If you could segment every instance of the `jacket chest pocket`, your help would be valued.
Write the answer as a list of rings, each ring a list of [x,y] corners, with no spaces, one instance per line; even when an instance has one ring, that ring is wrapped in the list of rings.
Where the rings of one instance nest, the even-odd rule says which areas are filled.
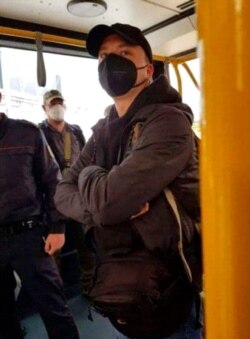
[[[8,178],[12,178],[13,181],[22,179],[26,176],[31,175],[32,169],[33,167],[34,147],[30,146],[8,146],[0,148],[0,174]]]

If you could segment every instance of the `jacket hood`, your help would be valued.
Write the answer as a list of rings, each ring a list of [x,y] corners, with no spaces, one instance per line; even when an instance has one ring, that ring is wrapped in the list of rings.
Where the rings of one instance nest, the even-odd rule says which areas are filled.
[[[150,105],[165,104],[174,107],[179,110],[183,112],[191,125],[193,122],[193,114],[191,108],[186,104],[182,103],[182,98],[178,91],[173,88],[169,83],[168,79],[163,75],[154,81],[139,94],[129,108],[127,112],[121,119],[125,121],[131,121],[136,113],[138,111],[142,108]],[[117,117],[115,106],[113,104],[110,108],[109,116],[107,117],[109,121]]]
[[[173,88],[170,84],[166,76],[162,75],[155,80],[150,86],[146,87],[134,101],[129,109],[134,111],[138,109],[148,105],[161,104],[165,104],[170,105],[183,112],[187,118],[191,125],[193,121],[193,114],[191,108],[187,105],[182,102],[182,98],[178,91]]]

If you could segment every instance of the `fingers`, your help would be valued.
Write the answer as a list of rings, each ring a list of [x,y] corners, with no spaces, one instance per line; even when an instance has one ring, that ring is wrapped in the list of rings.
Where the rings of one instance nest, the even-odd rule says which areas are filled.
[[[53,253],[56,251],[53,251],[51,244],[48,240],[46,241],[45,242],[44,251],[49,255],[55,254]]]
[[[65,238],[64,234],[49,234],[47,238],[48,239],[44,239],[45,243],[44,250],[47,254],[52,255],[57,251],[61,249],[64,244],[65,240]]]
[[[131,216],[131,219],[138,217],[146,213],[147,211],[148,213],[149,208],[149,204],[147,201],[141,208],[139,212],[135,215]]]

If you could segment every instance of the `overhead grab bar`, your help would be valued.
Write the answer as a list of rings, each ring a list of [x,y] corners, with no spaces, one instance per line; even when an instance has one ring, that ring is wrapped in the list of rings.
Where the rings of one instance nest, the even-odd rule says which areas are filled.
[[[36,38],[37,56],[37,81],[39,86],[45,87],[46,83],[46,72],[44,60],[43,55],[42,35],[40,32],[36,32]]]

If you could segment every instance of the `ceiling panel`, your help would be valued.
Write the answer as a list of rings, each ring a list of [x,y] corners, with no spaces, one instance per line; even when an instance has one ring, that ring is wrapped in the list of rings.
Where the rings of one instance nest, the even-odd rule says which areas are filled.
[[[162,22],[168,20],[189,8],[194,6],[194,0],[185,1],[181,0],[105,0],[107,4],[107,11],[102,15],[97,17],[85,18],[74,16],[67,11],[67,4],[70,0],[0,0],[0,16],[6,18],[14,19],[68,30],[84,33],[88,33],[91,28],[96,25],[101,23],[110,24],[117,22],[127,23],[138,26],[140,29],[145,30]],[[190,19],[187,18],[166,27],[155,32],[147,35],[153,47],[154,53],[168,53],[162,46],[166,46],[167,41],[172,41],[176,38],[196,30],[191,23]]]

